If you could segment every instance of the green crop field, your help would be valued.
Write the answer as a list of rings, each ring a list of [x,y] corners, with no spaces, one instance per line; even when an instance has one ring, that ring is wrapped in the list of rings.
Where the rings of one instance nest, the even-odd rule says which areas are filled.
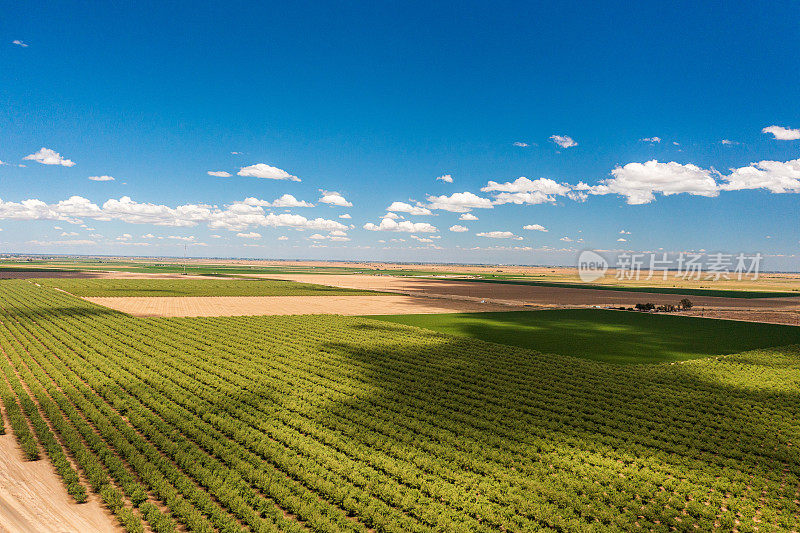
[[[671,364],[615,365],[478,341],[379,320],[330,316],[189,318],[132,318],[49,288],[22,281],[0,282],[0,394],[3,410],[0,439],[15,439],[27,459],[49,458],[76,502],[99,497],[129,531],[298,531],[411,532],[436,531],[792,531],[800,525],[800,347],[782,347]]]
[[[56,278],[30,279],[32,283],[58,288],[76,296],[87,297],[107,297],[162,296],[174,297],[187,296],[313,296],[336,295],[375,295],[380,293],[363,290],[331,287],[320,285],[277,280],[234,280],[212,279],[93,279]]]
[[[378,319],[420,327],[452,335],[464,336],[485,341],[522,347],[540,351],[622,364],[666,362],[693,359],[779,345],[800,344],[800,327],[634,312],[591,309],[566,309],[561,310],[478,313],[391,315],[371,317]]]

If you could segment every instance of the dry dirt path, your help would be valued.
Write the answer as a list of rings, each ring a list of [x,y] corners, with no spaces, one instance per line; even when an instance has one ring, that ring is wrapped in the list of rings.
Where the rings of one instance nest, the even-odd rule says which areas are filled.
[[[111,514],[102,507],[96,495],[91,495],[87,503],[77,504],[69,496],[49,461],[45,458],[32,462],[25,461],[13,435],[8,433],[0,436],[0,533],[70,533],[119,532],[123,531]]]
[[[136,316],[195,317],[209,316],[280,315],[321,314],[360,315],[401,314],[419,314],[516,310],[520,307],[446,298],[431,298],[400,295],[380,295],[376,296],[286,296],[268,297],[264,296],[246,297],[88,297],[83,299],[91,302]]]

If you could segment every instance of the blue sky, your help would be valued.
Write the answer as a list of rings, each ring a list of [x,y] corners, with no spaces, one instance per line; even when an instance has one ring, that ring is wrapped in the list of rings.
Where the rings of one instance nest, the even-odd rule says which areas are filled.
[[[377,2],[317,3],[52,3],[25,2],[6,5],[0,30],[0,229],[0,252],[154,255],[182,255],[185,242],[191,255],[537,264],[573,264],[579,250],[762,252],[768,269],[800,269],[800,35],[796,28],[800,7],[796,2],[743,5],[692,2],[649,5],[564,3]],[[401,204],[385,218],[393,201]]]

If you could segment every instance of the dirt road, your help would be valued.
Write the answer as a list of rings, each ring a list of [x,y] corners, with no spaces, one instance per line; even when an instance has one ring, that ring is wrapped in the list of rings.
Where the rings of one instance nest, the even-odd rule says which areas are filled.
[[[46,458],[31,462],[24,461],[20,450],[12,434],[0,435],[0,533],[94,533],[123,532],[111,514],[100,505],[97,495],[91,495],[89,503],[76,504],[68,495],[63,484]]]

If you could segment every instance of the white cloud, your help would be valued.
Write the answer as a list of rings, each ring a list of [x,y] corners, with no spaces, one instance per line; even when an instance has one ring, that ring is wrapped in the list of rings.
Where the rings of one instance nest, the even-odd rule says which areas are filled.
[[[352,207],[352,203],[347,201],[342,195],[337,192],[333,191],[329,191],[319,190],[322,194],[318,201],[324,203],[334,206],[345,207]]]
[[[419,233],[433,233],[438,231],[436,227],[428,223],[416,223],[406,220],[398,222],[389,218],[383,218],[379,225],[368,223],[363,226],[365,230],[374,231],[389,231],[396,232]]]
[[[573,239],[570,238],[566,236],[563,237],[558,240],[565,242],[573,242]]]
[[[619,238],[618,237],[617,242],[626,242],[628,241],[624,238]]]
[[[240,238],[251,239],[258,239],[262,237],[262,235],[256,232],[249,232],[247,233],[237,233],[236,236]]]
[[[70,240],[50,241],[46,241],[32,240],[30,241],[26,241],[30,244],[38,246],[61,246],[78,245],[82,246],[89,245],[93,245],[98,244],[94,241],[90,240]]]
[[[491,200],[480,197],[470,192],[463,192],[461,193],[454,193],[449,196],[444,195],[438,196],[428,196],[429,203],[428,208],[433,209],[442,210],[459,213],[467,212],[474,208],[493,208]]]
[[[800,129],[793,129],[775,125],[771,125],[773,126],[766,127],[762,129],[762,133],[768,134],[772,134],[776,140],[796,140],[800,139]]]
[[[639,140],[643,142],[656,143],[660,143],[662,139],[660,137],[654,136],[655,137],[643,138]]]
[[[629,235],[632,233],[628,231],[627,231],[623,229],[623,230],[620,231],[619,234],[624,235]]]
[[[350,219],[352,218],[350,214],[346,213],[344,214],[340,214],[338,218],[343,219]]]
[[[464,226],[460,225],[454,225],[449,228],[449,231],[454,232],[467,232],[468,228]]]
[[[233,175],[232,174],[226,171],[208,171],[207,174],[211,176],[218,177],[230,177]]]
[[[272,202],[273,207],[287,208],[302,207],[313,207],[314,204],[305,201],[301,201],[297,199],[291,194],[283,194],[281,197]]]
[[[289,240],[289,237],[287,236],[280,236],[276,239],[279,241],[285,241]]]
[[[98,176],[89,176],[88,179],[94,181],[114,181],[115,179],[114,177],[106,175],[102,175]]]
[[[548,138],[552,141],[563,148],[567,148],[576,146],[579,144],[570,137],[565,135],[564,136],[560,135],[553,135]]]
[[[436,180],[440,180],[447,183],[453,183],[453,179],[451,175],[449,174],[445,174],[447,175],[443,175],[436,178]]]
[[[76,232],[63,232],[59,235],[62,237],[68,237],[77,236],[80,234]]]
[[[231,151],[230,153],[233,155],[240,155],[243,153],[239,151]]]
[[[481,188],[481,192],[541,192],[547,194],[563,195],[572,189],[568,185],[559,183],[549,178],[539,178],[535,180],[531,180],[525,177],[520,177],[512,182],[500,183],[493,181],[489,181],[485,187]]]
[[[504,239],[523,240],[523,238],[514,234],[509,231],[492,231],[488,232],[477,233],[476,235],[482,237],[492,238],[499,239]]]
[[[154,236],[152,233],[142,234],[141,238],[146,239],[150,239],[155,238],[155,234]]]
[[[471,213],[465,213],[459,216],[459,220],[466,221],[474,221],[478,220],[478,217]]]
[[[25,160],[31,160],[47,165],[59,165],[69,167],[73,167],[76,163],[68,159],[64,158],[58,153],[53,150],[43,147],[40,150],[23,158]]]
[[[615,168],[612,172],[613,178],[602,181],[599,185],[587,188],[589,193],[597,195],[618,194],[627,197],[627,203],[633,205],[649,203],[655,199],[655,193],[670,195],[684,193],[709,197],[714,197],[719,194],[717,184],[710,171],[691,164],[682,165],[676,162],[662,163],[654,160],[643,163],[629,163],[622,167]]]
[[[193,242],[197,239],[196,238],[195,236],[182,236],[173,235],[165,237],[168,239],[175,240],[176,240],[184,242]]]
[[[344,242],[351,241],[347,235],[344,231],[333,231],[326,235],[318,234],[312,234],[309,239],[317,241],[322,240],[327,240],[339,242]]]
[[[12,41],[12,44],[25,48],[29,46],[28,44],[20,40],[19,40],[16,39]]]
[[[517,141],[513,143],[513,146],[518,147],[529,147],[529,144],[524,142]]]
[[[724,145],[729,145],[734,144],[734,142],[728,139],[723,139],[719,142]]]
[[[523,226],[523,229],[528,230],[535,231],[548,232],[548,230],[543,226],[539,224],[529,224],[531,225],[527,225]]]
[[[765,189],[773,193],[800,193],[800,158],[786,162],[774,161],[761,161],[748,166],[730,170],[731,174],[722,178],[727,182],[719,186],[721,190]]]
[[[227,229],[240,232],[250,227],[288,227],[321,231],[346,230],[346,226],[337,221],[320,218],[311,220],[299,215],[289,213],[275,214],[265,214],[263,207],[249,205],[239,202],[223,208],[200,204],[185,204],[173,208],[163,205],[137,202],[126,196],[119,199],[109,199],[100,207],[83,197],[75,196],[55,204],[48,204],[37,199],[30,199],[19,202],[7,202],[0,199],[0,219],[25,220],[61,220],[71,222],[85,217],[105,221],[118,220],[130,223],[180,227],[195,226],[200,223],[207,223],[210,229]]]
[[[430,238],[426,238],[420,237],[416,235],[412,235],[409,237],[422,243],[433,243],[434,241]]]
[[[493,181],[489,181],[486,186],[481,189],[482,192],[497,192],[492,203],[499,205],[509,203],[533,205],[556,202],[555,195],[564,196],[570,194],[571,188],[566,184],[562,184],[548,178],[542,178],[531,180],[525,177],[520,177],[512,182],[500,183]]]
[[[396,220],[404,218],[392,212],[388,212],[382,217],[384,218],[393,219],[391,220]]]
[[[431,215],[432,213],[429,209],[419,206],[414,206],[408,203],[394,201],[388,208],[387,206],[387,211],[394,212],[394,211],[407,213],[411,215]]]
[[[250,166],[242,167],[238,173],[239,176],[250,177],[254,177],[263,179],[284,180],[299,182],[301,181],[298,177],[294,176],[283,170],[263,163],[259,163]]]

